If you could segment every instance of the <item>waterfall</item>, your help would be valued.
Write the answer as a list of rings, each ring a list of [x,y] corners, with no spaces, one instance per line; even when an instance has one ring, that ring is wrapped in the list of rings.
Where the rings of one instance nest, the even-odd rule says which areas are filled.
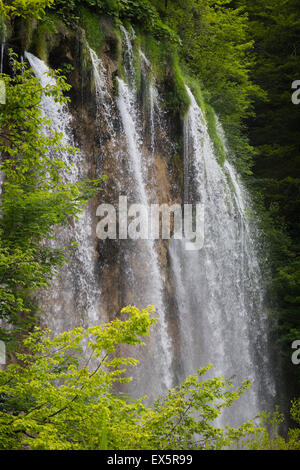
[[[1,52],[0,67],[0,73],[3,73],[3,69],[4,55],[5,49],[5,45],[4,41],[1,45]]]
[[[146,205],[148,201],[146,193],[146,185],[144,180],[142,155],[140,149],[142,144],[142,140],[138,130],[138,120],[135,109],[134,98],[127,84],[123,80],[118,78],[119,95],[118,100],[118,106],[124,130],[126,137],[128,152],[129,153],[131,169],[136,183],[136,189],[138,193],[138,199],[139,203]]]
[[[249,198],[232,165],[226,160],[223,170],[217,161],[213,144],[209,136],[204,116],[189,88],[187,88],[191,103],[184,127],[184,150],[185,175],[184,184],[185,202],[203,202],[205,213],[204,231],[205,235],[204,247],[198,252],[188,252],[184,250],[184,241],[172,240],[170,244],[170,257],[173,275],[174,288],[180,320],[181,373],[183,377],[208,364],[213,363],[212,376],[233,377],[234,384],[239,384],[242,380],[251,379],[253,383],[250,391],[235,403],[222,422],[237,425],[247,419],[254,418],[259,410],[272,407],[275,390],[271,372],[271,366],[268,348],[268,320],[264,304],[264,282],[260,271],[256,246],[257,241],[254,230],[250,230],[247,210],[250,206]]]
[[[100,119],[103,117],[107,127],[108,133],[110,137],[114,142],[115,138],[114,121],[113,110],[113,101],[108,90],[107,83],[107,75],[102,61],[97,55],[95,51],[88,46],[93,67],[93,73],[94,77],[95,85],[97,108],[97,122],[99,123]]]
[[[70,257],[70,263],[61,268],[58,275],[46,291],[41,293],[40,300],[44,310],[42,321],[51,329],[57,333],[80,325],[89,326],[99,323],[99,295],[100,291],[94,269],[96,255],[94,246],[95,242],[90,208],[86,208],[83,212],[79,214],[78,219],[74,219],[70,227],[58,227],[56,231],[54,246],[64,249],[74,243],[78,246],[72,250]],[[55,102],[54,97],[43,95],[41,103],[42,114],[51,121],[51,130],[62,134],[62,145],[75,145],[72,130],[72,117],[67,105]],[[67,152],[62,152],[61,156],[69,170],[64,174],[65,182],[74,183],[83,178],[84,157],[80,151],[73,157]],[[26,51],[25,56],[42,86],[55,85],[55,78],[49,76],[49,69],[45,63]],[[48,133],[49,129],[45,128],[43,132]]]
[[[51,121],[51,129],[62,135],[61,143],[63,146],[74,145],[74,142],[72,132],[72,117],[68,110],[67,105],[56,102],[52,96],[43,95],[41,103],[42,115]],[[44,88],[48,86],[54,86],[56,82],[54,77],[49,75],[49,69],[45,63],[29,52],[25,52],[25,57],[28,61],[37,78],[39,79],[42,86]],[[78,161],[73,165],[68,152],[63,152],[60,156],[66,164],[69,169],[68,179],[73,182],[77,181],[79,172],[80,165],[77,165]],[[43,131],[51,136],[50,130],[46,127]]]
[[[255,417],[258,411],[272,408],[275,390],[269,353],[268,320],[264,303],[264,282],[260,267],[257,248],[258,240],[254,223],[249,217],[251,201],[232,164],[227,159],[222,169],[217,160],[213,143],[210,139],[204,115],[188,87],[191,105],[184,123],[184,191],[183,198],[185,203],[202,203],[205,211],[204,246],[200,251],[185,251],[185,240],[162,241],[125,239],[97,241],[95,233],[95,207],[89,206],[69,228],[57,228],[55,245],[64,246],[76,241],[77,245],[71,256],[69,265],[64,266],[41,300],[45,310],[44,323],[57,332],[80,325],[87,326],[114,318],[123,305],[136,305],[140,308],[154,304],[159,321],[146,341],[146,347],[137,347],[134,352],[126,349],[117,352],[133,354],[141,363],[136,372],[129,370],[135,380],[123,388],[134,396],[147,395],[152,400],[201,367],[213,362],[212,376],[233,377],[235,385],[246,379],[254,380],[251,389],[224,416],[222,423],[237,425],[246,420]],[[106,61],[89,48],[94,77],[96,104],[97,151],[99,176],[103,173],[108,175],[108,182],[101,195],[102,202],[116,204],[120,196],[128,196],[128,205],[170,202],[162,197],[180,199],[178,187],[163,192],[161,188],[168,178],[175,178],[171,160],[175,151],[169,139],[157,86],[154,80],[151,63],[140,49],[142,89],[138,92],[135,62],[134,32],[121,27],[123,48],[124,77],[116,79],[117,90],[113,90],[114,85],[105,66]],[[63,144],[73,145],[72,116],[67,106],[58,104],[50,97],[44,96],[41,105],[44,115],[52,121],[52,129],[63,134]],[[61,156],[71,170],[65,177],[67,181],[74,182],[86,177],[87,155],[80,151],[72,163],[67,153]],[[44,87],[56,81],[48,75],[49,70],[44,62],[26,52],[26,57]]]
[[[108,89],[107,74],[103,62],[93,50],[89,48],[93,69],[98,114],[97,119],[99,126],[99,139],[102,144],[103,121],[107,122],[106,127],[111,140],[107,152],[105,144],[100,148],[101,162],[104,157],[109,162],[108,173],[110,177],[110,184],[106,202],[113,203],[118,203],[119,196],[127,196],[128,204],[135,203],[147,206],[152,195],[147,186],[149,179],[148,171],[151,160],[150,156],[143,146],[143,136],[141,122],[141,116],[142,112],[138,103],[135,84],[136,78],[134,67],[133,46],[131,40],[134,36],[134,30],[130,34],[122,27],[124,50],[124,66],[127,82],[117,77],[118,95],[114,104]],[[164,282],[160,267],[154,240],[118,240],[118,256],[119,272],[117,288],[119,292],[119,307],[130,304],[134,304],[141,308],[151,304],[156,306],[156,314],[159,318],[159,324],[155,326],[146,348],[135,348],[135,355],[140,361],[142,365],[138,372],[130,371],[134,376],[133,386],[127,385],[122,389],[136,396],[147,395],[151,401],[160,393],[164,393],[172,384],[172,347],[167,328],[166,309],[164,298]],[[110,267],[106,270],[105,262],[100,267],[102,283],[106,281],[111,275]],[[111,309],[110,298],[106,304],[107,311]],[[106,173],[106,169],[100,164],[100,173]],[[100,252],[108,249],[106,245],[101,245]],[[153,94],[152,106],[155,106]],[[152,115],[154,127],[154,109]],[[105,303],[105,299],[101,298],[101,302]],[[144,55],[144,61],[148,60]],[[118,169],[112,172],[112,168]]]
[[[135,389],[148,395],[152,399],[160,392],[165,392],[172,384],[172,346],[168,331],[166,315],[166,305],[164,299],[164,282],[154,241],[150,240],[136,240],[132,245],[130,241],[125,249],[126,270],[127,269],[126,277],[132,280],[130,288],[133,294],[133,301],[141,307],[150,304],[155,305],[159,323],[153,332],[149,350],[143,354],[141,359],[143,366],[142,379],[138,376],[135,380]],[[118,77],[118,93],[117,103],[126,141],[126,150],[128,154],[128,167],[130,185],[122,193],[129,196],[130,201],[146,206],[150,205],[151,195],[147,188],[147,168],[149,164],[149,156],[142,151],[143,139],[141,129],[135,87],[132,83],[126,83]],[[133,61],[126,61],[126,57],[131,57],[133,53],[133,48],[127,31],[122,30],[124,34],[125,52],[125,69],[127,78],[134,76]]]
[[[132,43],[131,39],[134,39],[135,35],[132,29],[131,34],[127,31],[125,27],[121,25],[120,28],[122,35],[123,48],[124,52],[123,58],[124,62],[126,78],[128,84],[133,88],[135,87],[135,78],[136,78],[134,66],[134,56]]]
[[[162,381],[165,382],[166,387],[172,386],[171,371],[171,346],[169,337],[167,331],[167,325],[165,317],[165,307],[163,299],[163,280],[160,271],[159,263],[153,240],[143,240],[141,255],[145,261],[144,268],[144,283],[140,278],[139,287],[141,291],[141,305],[154,304],[157,310],[159,321],[159,327],[156,332],[160,337],[160,343],[155,346],[155,355],[162,369],[160,372]],[[146,189],[146,182],[143,173],[143,157],[140,149],[141,143],[141,137],[139,134],[136,114],[132,96],[128,86],[120,79],[118,79],[119,89],[118,106],[126,137],[128,153],[130,160],[130,167],[136,192],[135,197],[139,204],[148,206],[149,200]],[[133,248],[132,256],[136,256],[139,249],[138,245]],[[149,364],[150,370],[154,367],[151,358]],[[137,273],[131,273],[134,277]]]
[[[155,150],[156,132],[155,125],[155,121],[157,118],[161,126],[161,117],[162,113],[159,101],[159,94],[155,84],[155,81],[151,64],[150,62],[142,50],[140,50],[142,76],[144,80],[145,107],[148,111],[147,122],[148,126],[150,129],[150,141],[151,151],[153,155]]]
[[[140,53],[141,63],[142,76],[144,80],[144,87],[145,100],[146,108],[149,108],[148,116],[148,120],[150,129],[150,138],[151,150],[154,154],[155,146],[155,109],[157,98],[157,91],[153,82],[152,71],[151,63],[145,55],[141,49],[139,52]]]

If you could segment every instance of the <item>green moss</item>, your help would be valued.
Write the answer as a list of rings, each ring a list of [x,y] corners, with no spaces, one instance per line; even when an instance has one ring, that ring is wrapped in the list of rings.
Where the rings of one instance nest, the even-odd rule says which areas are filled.
[[[104,40],[102,32],[100,26],[99,15],[86,8],[81,6],[79,11],[80,17],[80,22],[82,26],[86,33],[86,37],[90,47],[97,53],[99,54],[102,48]]]
[[[3,42],[4,42],[7,34],[7,30],[5,20],[3,16],[0,16],[0,41]]]
[[[85,80],[88,76],[87,82],[90,86],[90,91],[94,93],[95,84],[93,78],[92,80],[93,74],[93,68],[87,41],[86,34],[85,30],[79,27],[78,26],[77,32],[80,45],[81,45],[80,50],[80,54],[79,58],[80,62],[80,74]]]
[[[119,83],[117,79],[117,76],[114,76],[113,79],[113,91],[112,89],[113,95],[114,97],[118,97],[119,95]]]
[[[164,90],[165,100],[165,107],[174,114],[179,114],[181,119],[183,119],[190,105],[190,100],[186,90],[184,81],[179,64],[178,58],[175,47],[171,43],[164,39],[158,40],[150,33],[146,33],[140,34],[137,29],[137,44],[142,50],[145,53],[151,64],[156,83]],[[138,59],[136,64],[138,75],[139,77],[139,72],[138,67],[140,66]]]
[[[117,60],[118,62],[118,73],[121,79],[126,82],[126,77],[125,70],[122,58],[122,35],[120,30],[118,29],[116,32],[118,36],[120,45],[120,49]],[[116,89],[117,91],[117,86]]]
[[[140,91],[141,87],[141,58],[140,54],[141,44],[141,36],[139,30],[135,30],[136,36],[133,43],[134,66],[135,70],[136,84],[136,88],[138,92]]]
[[[167,50],[165,41],[160,41],[156,40],[151,34],[146,34],[141,37],[141,47],[144,52],[151,63],[154,75],[158,81],[162,81],[165,76],[167,68],[171,67],[170,66],[170,56],[168,59],[166,52]]]
[[[189,108],[190,104],[190,99],[187,92],[184,79],[180,68],[177,55],[173,56],[171,73],[169,83],[169,88],[167,92],[167,96],[166,101],[167,105],[171,112],[179,114],[180,118],[183,119],[187,112]]]
[[[48,62],[48,58],[50,50],[54,45],[56,41],[56,37],[57,31],[54,21],[49,17],[45,17],[44,22],[39,23],[37,28],[35,37],[36,41],[36,52],[39,58],[40,58],[46,62]]]
[[[230,189],[231,193],[235,193],[235,190],[233,182],[230,174],[229,171],[225,171],[225,173],[228,185]],[[231,198],[230,201],[231,202],[236,200]]]
[[[122,61],[120,58],[119,62],[119,66],[118,70],[119,72],[119,76],[125,83],[126,81],[126,75],[124,66]]]
[[[106,53],[110,56],[113,61],[119,61],[121,55],[122,47],[122,43],[119,28],[116,27],[116,23],[113,19],[106,16],[100,16],[100,27],[101,33],[103,37],[103,42],[105,42],[106,49]]]
[[[37,27],[37,21],[38,20],[35,19],[31,20],[23,20],[19,23],[17,31],[21,39],[22,48],[25,50],[28,50],[33,42],[34,34]]]
[[[205,111],[206,120],[210,137],[212,139],[216,153],[219,164],[223,167],[226,159],[226,155],[223,143],[218,133],[217,128],[216,117],[215,113],[213,109],[210,105],[206,105]]]
[[[64,29],[64,34],[66,34],[66,29],[53,13],[49,13],[44,16],[42,20],[38,21],[36,19],[30,20],[25,20],[21,19],[18,26],[18,34],[20,35],[22,47],[26,50],[32,49],[37,56],[46,62],[48,62],[49,54],[57,42],[62,26]]]
[[[180,102],[180,112],[183,117],[186,113],[187,113],[191,103],[186,88],[185,81],[180,69],[178,60],[177,56],[175,56],[174,65],[174,75],[175,93],[176,91]]]
[[[174,114],[179,114],[180,118],[183,119],[190,105],[190,100],[186,90],[184,79],[180,68],[177,54],[175,48],[172,47],[171,44],[165,41],[158,41],[149,35],[146,35],[142,43],[142,47],[151,63],[156,80],[161,83],[165,91],[165,105],[168,110]]]
[[[226,159],[226,154],[224,146],[217,129],[217,124],[216,117],[215,113],[213,109],[206,101],[203,94],[199,81],[187,73],[183,74],[185,82],[191,90],[199,106],[202,110],[204,114],[209,134],[211,139],[213,143],[217,158],[219,164],[223,167],[224,163]]]

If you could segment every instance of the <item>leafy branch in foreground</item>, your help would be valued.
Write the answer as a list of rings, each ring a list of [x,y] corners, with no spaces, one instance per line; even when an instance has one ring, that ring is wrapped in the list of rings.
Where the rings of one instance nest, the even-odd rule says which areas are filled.
[[[291,417],[294,423],[293,427],[288,429],[286,437],[283,437],[279,432],[279,428],[284,421],[284,415],[278,409],[273,413],[259,413],[260,425],[260,430],[255,437],[251,439],[247,439],[244,443],[249,450],[300,450],[300,400],[299,398],[292,401],[290,412]]]
[[[58,77],[43,88],[39,80],[25,64],[19,62],[16,55],[11,51],[10,55],[12,75],[1,74],[1,80],[5,83],[6,95],[6,104],[0,107],[0,149],[2,161],[0,167],[3,182],[0,209],[0,294],[1,298],[0,317],[7,325],[12,324],[14,329],[0,329],[0,338],[7,340],[19,330],[28,328],[33,320],[35,309],[35,291],[46,286],[57,268],[65,261],[63,250],[57,248],[48,242],[54,238],[55,225],[66,225],[70,216],[76,217],[87,201],[95,192],[100,180],[66,183],[66,177],[71,167],[65,162],[73,159],[78,150],[71,146],[62,144],[62,135],[52,130],[50,121],[43,115],[40,105],[43,96],[49,96],[62,105],[68,101],[63,93],[70,89],[63,77]],[[68,159],[62,159],[63,155],[68,155]]]
[[[191,445],[196,433],[199,437],[197,448],[216,448],[233,445],[246,436],[257,431],[250,421],[236,429],[232,428],[221,429],[214,426],[214,421],[225,407],[229,407],[250,385],[246,381],[241,387],[233,391],[230,382],[220,378],[200,380],[209,367],[197,371],[199,375],[188,377],[180,387],[170,390],[166,397],[158,399],[150,409],[143,404],[143,399],[129,400],[115,391],[115,385],[132,380],[123,376],[127,366],[135,366],[139,362],[131,357],[115,357],[117,345],[124,344],[131,346],[143,344],[141,338],[149,335],[150,327],[157,321],[152,316],[155,307],[149,306],[141,311],[135,307],[126,307],[121,312],[121,317],[109,323],[87,329],[77,328],[54,337],[50,331],[43,331],[38,328],[24,340],[25,353],[17,354],[19,364],[10,364],[5,371],[0,371],[0,448],[5,449],[112,449],[183,449]]]
[[[12,18],[16,17],[31,18],[35,18],[40,19],[45,12],[45,8],[51,6],[54,2],[54,0],[0,0],[0,15]]]

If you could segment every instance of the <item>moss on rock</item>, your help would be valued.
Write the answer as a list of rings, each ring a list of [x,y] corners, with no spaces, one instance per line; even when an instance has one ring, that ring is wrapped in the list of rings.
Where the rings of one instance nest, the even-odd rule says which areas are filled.
[[[93,12],[89,9],[81,6],[79,11],[80,17],[80,23],[86,34],[86,37],[90,47],[98,54],[101,52],[103,45],[104,41],[104,37],[102,31],[100,27],[100,22],[99,15]]]

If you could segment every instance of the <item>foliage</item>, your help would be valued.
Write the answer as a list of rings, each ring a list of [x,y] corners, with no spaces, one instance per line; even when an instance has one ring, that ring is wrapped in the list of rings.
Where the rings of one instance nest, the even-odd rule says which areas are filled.
[[[127,366],[137,365],[138,361],[130,357],[116,357],[114,353],[119,345],[124,344],[131,346],[143,344],[141,338],[149,335],[149,330],[156,320],[150,316],[155,312],[153,307],[149,306],[141,311],[135,307],[126,307],[121,312],[121,317],[107,324],[92,327],[87,330],[77,328],[54,337],[49,330],[43,331],[37,328],[24,340],[24,349],[28,352],[17,355],[19,363],[10,365],[0,373],[0,449],[19,449],[26,448],[42,450],[111,449],[182,449],[198,435],[197,449],[212,448],[232,445],[251,433],[258,433],[250,421],[235,429],[230,427],[223,429],[215,427],[214,422],[224,408],[231,406],[236,399],[249,388],[249,381],[244,382],[237,390],[231,390],[230,382],[221,378],[215,378],[205,381],[199,380],[209,367],[199,370],[198,375],[188,377],[180,387],[170,390],[166,396],[155,401],[151,408],[146,407],[141,399],[128,401],[124,396],[114,392],[116,385],[132,380],[123,376]]]
[[[167,12],[167,21],[176,31],[180,31],[183,46],[182,55],[192,71],[212,94],[213,105],[217,113],[221,112],[232,117],[242,118],[248,115],[251,102],[251,95],[254,91],[254,86],[249,80],[249,69],[253,64],[250,54],[253,44],[247,37],[247,17],[242,10],[226,8],[228,0],[216,2],[208,0],[202,1],[189,1],[186,6],[169,1]]]
[[[185,84],[183,76],[180,69],[177,54],[170,55],[172,61],[172,65],[169,76],[167,77],[166,84],[167,91],[166,96],[166,106],[170,111],[174,113],[178,113],[182,119],[183,119],[189,108],[190,103],[190,99],[187,93]]]
[[[123,21],[129,21],[134,24],[141,26],[146,31],[150,31],[157,39],[167,39],[172,42],[177,43],[178,39],[177,35],[165,24],[161,20],[155,8],[154,8],[149,0],[63,0],[55,0],[55,8],[67,24],[75,23],[78,10],[81,6],[88,7],[91,12],[99,14],[103,13],[104,14],[112,17],[116,22]]]
[[[275,413],[259,413],[260,425],[260,430],[255,437],[247,440],[245,442],[246,447],[250,450],[300,450],[300,399],[292,401],[290,412],[292,418],[297,425],[297,427],[293,427],[289,429],[286,438],[282,437],[278,431],[280,426],[284,420],[284,415],[277,410]]]
[[[45,9],[53,4],[55,0],[4,0],[6,1],[0,0],[0,16],[15,18],[13,17],[34,18],[41,18],[45,12]]]
[[[163,21],[178,34],[181,40],[182,46],[179,50],[181,62],[188,68],[189,75],[195,77],[206,91],[206,101],[214,108],[222,123],[227,136],[227,141],[236,163],[242,173],[246,174],[250,173],[253,156],[253,149],[249,145],[244,130],[243,120],[253,114],[253,102],[256,97],[265,98],[264,92],[251,78],[250,74],[255,64],[253,53],[253,42],[249,34],[247,13],[241,8],[233,8],[231,0],[197,0],[160,2],[159,0],[154,0],[153,3],[158,10]]]
[[[142,24],[145,30],[153,33],[154,37],[160,39],[164,39],[166,38],[172,42],[178,42],[178,38],[172,29],[162,22],[156,10],[148,0],[120,0],[120,18],[124,18],[128,19],[132,22]]]
[[[87,8],[81,7],[79,11],[80,13],[80,21],[84,30],[85,30],[89,46],[94,50],[99,53],[101,50],[103,43],[103,38],[99,23],[99,16],[93,13]]]
[[[271,242],[272,255],[270,259],[273,277],[273,297],[280,330],[280,340],[284,347],[285,367],[296,378],[298,387],[300,383],[300,367],[291,366],[291,342],[300,338],[299,295],[300,280],[299,271],[299,202],[300,198],[299,159],[300,152],[299,123],[300,107],[291,102],[291,83],[300,77],[300,64],[298,54],[300,43],[299,0],[254,0],[250,2],[240,0],[236,3],[248,10],[250,32],[255,42],[256,66],[252,73],[252,79],[269,94],[267,102],[255,101],[255,117],[247,122],[251,145],[255,146],[256,152],[253,187],[262,194],[264,209],[263,215],[267,232]]]
[[[47,125],[51,130],[51,123],[43,116],[40,106],[40,102],[43,96],[52,96],[56,102],[64,104],[67,100],[62,93],[70,88],[62,76],[56,76],[56,86],[50,83],[44,88],[26,65],[18,62],[16,55],[11,52],[10,59],[14,72],[12,76],[5,74],[0,75],[6,87],[6,104],[0,107],[0,149],[2,156],[1,170],[4,180],[1,199],[0,238],[0,289],[1,297],[0,318],[19,327],[29,322],[31,314],[34,313],[34,291],[46,285],[58,266],[64,262],[65,258],[62,250],[57,249],[49,242],[53,237],[56,224],[65,225],[70,216],[76,216],[90,196],[96,192],[94,188],[98,181],[92,182],[87,181],[69,184],[64,181],[63,174],[69,171],[66,164],[61,157],[64,152],[69,153],[70,157],[76,155],[77,149],[61,144],[62,136],[52,131],[49,136],[42,132]],[[17,328],[5,334],[17,334]],[[2,328],[1,337],[5,333]]]
[[[238,428],[227,427],[223,429],[216,427],[215,421],[221,414],[223,409],[231,406],[250,386],[250,381],[245,381],[237,390],[233,391],[231,382],[221,377],[212,378],[206,381],[201,380],[202,376],[210,369],[211,365],[199,370],[197,375],[187,377],[181,386],[170,390],[165,397],[160,398],[153,403],[153,408],[148,426],[151,432],[151,444],[150,449],[182,449],[194,445],[198,450],[205,449],[218,449],[237,445],[239,441],[247,435],[256,434],[257,430],[251,421],[245,423]]]
[[[249,145],[242,120],[253,114],[253,100],[257,97],[264,98],[265,96],[261,88],[251,80],[250,73],[254,66],[253,41],[249,36],[247,15],[244,8],[230,7],[232,2],[228,0],[206,0],[170,1],[166,2],[143,0],[56,0],[54,7],[68,25],[75,25],[78,13],[84,5],[88,7],[83,9],[82,21],[90,42],[95,50],[100,50],[102,39],[96,16],[102,13],[110,16],[117,22],[124,22],[128,21],[161,42],[167,41],[166,46],[172,57],[177,57],[172,45],[176,48],[182,62],[187,66],[191,75],[195,76],[207,91],[208,103],[213,106],[225,129],[229,146],[236,158],[237,165],[243,173],[250,175],[253,157],[253,148]],[[168,95],[167,100],[172,109],[179,111],[183,117],[188,101],[181,83],[177,58],[174,63],[173,82],[175,86],[174,92]]]
[[[198,80],[191,76],[187,73],[184,73],[184,82],[188,85],[192,92],[198,104],[205,116],[205,119],[210,137],[214,145],[215,152],[218,159],[219,164],[223,167],[226,157],[224,145],[217,127],[218,125],[217,118],[213,109],[207,102],[208,100],[207,93],[203,93]]]
[[[78,24],[79,16],[79,12],[78,10],[80,5],[79,5],[77,0],[68,0],[70,1],[62,0],[54,0],[54,3],[53,7],[55,10],[55,12],[68,27],[73,28]]]
[[[263,198],[262,222],[271,244],[271,265],[273,277],[273,289],[270,293],[279,321],[280,341],[284,344],[287,368],[299,377],[299,368],[290,366],[291,342],[300,337],[299,314],[299,221],[297,217],[299,202],[299,179],[297,175],[299,160],[299,106],[292,105],[290,97],[290,83],[300,76],[298,50],[300,46],[299,0],[217,0],[101,0],[56,0],[55,8],[66,24],[77,27],[79,10],[86,12],[80,17],[93,49],[100,50],[103,41],[97,18],[100,13],[110,16],[116,23],[128,21],[141,31],[143,46],[152,62],[155,75],[165,82],[167,104],[171,111],[184,117],[190,103],[183,84],[188,79],[182,72],[194,77],[193,91],[205,111],[210,133],[218,153],[220,162],[224,161],[224,151],[218,138],[215,117],[210,104],[215,109],[225,129],[230,150],[235,154],[235,162],[240,171],[249,177],[255,196]],[[0,109],[1,131],[1,150],[4,156],[3,169],[6,178],[0,227],[1,317],[19,328],[33,320],[35,290],[45,286],[56,268],[65,260],[62,253],[46,244],[41,247],[40,240],[52,237],[55,223],[65,224],[69,215],[74,215],[88,195],[87,186],[65,186],[57,175],[66,170],[59,158],[51,160],[45,149],[50,146],[59,155],[63,150],[58,136],[46,137],[39,133],[44,122],[37,104],[43,92],[56,94],[54,90],[42,91],[28,71],[22,72],[15,63],[17,73],[12,77],[4,76],[9,101],[6,107]],[[51,0],[20,0],[4,2],[0,0],[0,14],[7,17],[43,18],[39,27],[40,55],[46,58],[47,51],[45,35],[50,30],[43,15],[45,7],[53,7]],[[275,446],[266,433],[257,443],[258,447]],[[57,100],[64,100],[62,94],[57,94]],[[67,91],[67,86],[61,81],[62,89]],[[201,90],[205,90],[205,101],[201,95]],[[105,432],[101,442],[106,442]]]
[[[4,17],[0,15],[0,41],[3,43],[5,39],[7,30]]]
[[[49,16],[45,15],[43,19],[39,22],[36,30],[34,34],[34,41],[36,45],[36,52],[39,58],[48,63],[48,54],[54,44],[57,32],[57,28],[53,19]]]

